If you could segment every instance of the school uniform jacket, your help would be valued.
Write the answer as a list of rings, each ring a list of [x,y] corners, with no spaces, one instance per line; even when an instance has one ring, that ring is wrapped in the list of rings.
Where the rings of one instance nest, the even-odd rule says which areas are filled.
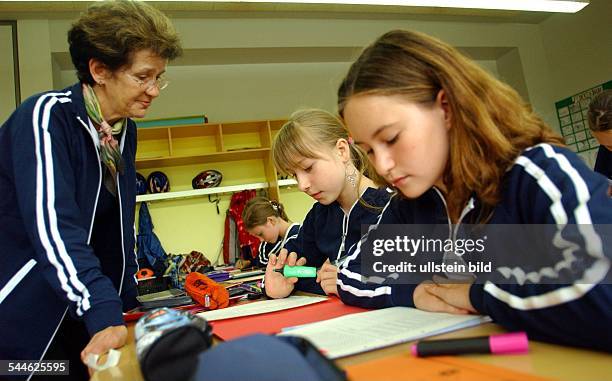
[[[547,144],[540,144],[526,150],[517,158],[504,177],[501,198],[488,224],[552,224],[551,235],[532,238],[543,248],[541,256],[525,258],[520,250],[502,267],[494,271],[509,278],[509,282],[476,282],[470,287],[470,302],[478,312],[492,317],[494,321],[511,330],[526,330],[531,338],[565,344],[608,350],[612,350],[612,287],[610,283],[610,261],[612,257],[612,200],[607,195],[608,184],[606,179],[590,170],[577,155],[567,149]],[[337,283],[340,296],[344,303],[372,308],[381,308],[393,306],[414,306],[412,294],[420,280],[406,284],[362,283],[361,255],[373,255],[361,252],[361,241],[340,269]],[[411,201],[396,195],[386,207],[378,224],[450,224],[443,196],[437,189],[433,188],[418,198]],[[479,212],[479,201],[472,197],[466,206],[454,231],[449,231],[449,237],[460,229],[461,222],[476,223]],[[579,263],[581,271],[572,284],[554,281],[565,268],[571,268],[572,264]],[[504,244],[521,245],[515,237],[509,236]]]
[[[362,225],[370,225],[376,222],[383,208],[389,200],[391,195],[386,188],[377,189],[367,188],[361,197],[368,206],[364,205],[359,199],[355,201],[348,213],[345,213],[337,201],[327,205],[315,203],[302,223],[297,239],[290,242],[285,246],[289,252],[295,251],[299,257],[306,257],[306,266],[320,267],[328,258],[333,265],[336,261],[344,259],[346,251],[358,242],[362,235]],[[300,278],[296,284],[295,290],[323,294],[323,290],[314,279],[306,278]]]
[[[259,263],[265,266],[268,263],[269,257],[272,254],[278,255],[281,249],[285,247],[287,243],[292,241],[296,239],[298,235],[300,227],[300,223],[292,223],[288,228],[283,238],[274,243],[271,243],[264,241],[261,242],[258,249],[258,259]]]
[[[122,325],[122,298],[126,306],[135,304],[136,280],[134,276],[137,271],[134,230],[136,127],[130,119],[118,139],[125,165],[125,173],[118,176],[118,191],[116,205],[120,205],[116,221],[105,221],[110,225],[93,223],[102,188],[103,166],[100,162],[97,133],[89,121],[85,108],[80,83],[63,90],[35,95],[24,102],[0,128],[0,335],[0,359],[21,359],[38,360],[43,356],[66,314],[83,321],[90,335],[110,326]],[[105,252],[95,252],[89,244],[92,237],[119,237],[113,242],[100,242]],[[112,264],[112,271],[103,274],[100,264]],[[115,234],[106,234],[114,228]]]
[[[602,174],[607,177],[612,185],[612,152],[605,147],[604,146],[600,146],[597,154],[596,161],[594,168],[594,171]]]

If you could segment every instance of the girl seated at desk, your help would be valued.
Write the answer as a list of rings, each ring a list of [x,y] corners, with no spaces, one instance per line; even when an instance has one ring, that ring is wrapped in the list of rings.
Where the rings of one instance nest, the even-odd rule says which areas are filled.
[[[449,226],[470,222],[476,224],[549,225],[550,234],[536,237],[542,250],[531,255],[516,250],[510,258],[492,258],[509,264],[492,269],[498,277],[507,276],[505,282],[482,281],[476,277],[469,282],[378,285],[362,283],[358,256],[372,255],[356,250],[341,268],[338,283],[343,302],[379,307],[407,305],[430,311],[487,314],[508,330],[526,330],[531,338],[612,351],[612,291],[609,272],[612,243],[607,224],[612,223],[612,201],[607,197],[608,181],[591,171],[578,156],[564,146],[562,138],[542,121],[511,87],[500,82],[446,43],[420,33],[405,31],[390,31],[366,48],[349,70],[338,91],[339,110],[356,144],[366,152],[376,171],[403,194],[387,209],[404,215],[403,223],[429,224],[448,219]],[[520,242],[522,237],[509,237]]]
[[[290,222],[287,216],[283,205],[274,200],[270,200],[264,197],[255,197],[248,201],[242,214],[242,217],[245,229],[252,235],[258,237],[261,242],[258,251],[258,263],[264,266],[268,265],[269,256],[272,254],[278,255],[281,249],[285,247],[287,243],[297,238],[300,227],[300,223]]]
[[[270,255],[265,276],[265,289],[268,296],[274,298],[287,297],[294,289],[321,294],[337,294],[337,262],[343,257],[346,250],[358,241],[361,236],[361,224],[374,224],[391,197],[386,188],[377,189],[373,180],[363,174],[367,161],[362,152],[349,142],[347,131],[340,120],[326,111],[313,109],[299,111],[293,114],[274,139],[272,150],[275,166],[281,173],[295,176],[299,189],[317,201],[307,215],[300,229],[297,239],[288,243],[278,256]],[[273,269],[281,269],[285,265],[307,265],[319,268],[317,279],[307,278],[287,278]]]

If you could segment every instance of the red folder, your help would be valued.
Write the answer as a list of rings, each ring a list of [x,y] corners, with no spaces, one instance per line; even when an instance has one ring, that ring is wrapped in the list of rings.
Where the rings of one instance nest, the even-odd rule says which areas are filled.
[[[284,328],[316,322],[354,313],[363,312],[368,310],[362,308],[345,305],[340,299],[333,297],[325,301],[295,308],[268,313],[215,321],[210,322],[213,328],[213,334],[222,340],[228,340],[243,336],[257,333],[272,334],[279,333]]]

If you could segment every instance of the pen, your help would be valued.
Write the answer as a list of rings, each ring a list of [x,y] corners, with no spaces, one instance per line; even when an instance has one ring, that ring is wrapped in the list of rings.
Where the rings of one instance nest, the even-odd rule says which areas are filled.
[[[422,341],[412,345],[411,350],[412,355],[419,357],[475,353],[510,354],[526,353],[528,350],[528,340],[525,332],[510,333],[470,338],[464,338],[441,340]]]
[[[275,272],[279,272],[283,274],[283,276],[287,277],[310,278],[316,278],[317,274],[317,270],[316,267],[302,266],[285,266],[280,269],[274,269]]]
[[[246,284],[241,284],[239,287],[252,293],[261,293],[261,289],[252,285]]]

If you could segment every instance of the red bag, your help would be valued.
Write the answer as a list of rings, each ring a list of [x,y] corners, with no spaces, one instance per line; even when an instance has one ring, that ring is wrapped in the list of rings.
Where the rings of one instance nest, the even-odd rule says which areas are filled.
[[[192,299],[199,304],[212,310],[227,307],[229,304],[229,293],[225,287],[219,284],[202,274],[197,272],[192,272],[187,275],[185,282],[185,290]]]
[[[231,198],[230,204],[226,218],[223,251],[224,262],[234,264],[239,258],[252,259],[257,257],[260,242],[258,238],[248,233],[244,227],[242,219],[242,213],[247,202],[252,198],[256,196],[256,190],[245,190],[233,194]],[[241,249],[239,253],[234,252],[234,248],[233,242],[237,235],[239,248]],[[235,232],[232,226],[232,221],[235,225]]]

